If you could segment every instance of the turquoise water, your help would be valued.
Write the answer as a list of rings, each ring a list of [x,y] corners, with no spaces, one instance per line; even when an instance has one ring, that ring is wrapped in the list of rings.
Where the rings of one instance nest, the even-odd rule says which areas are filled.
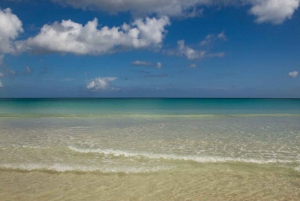
[[[107,114],[187,114],[193,115],[194,114],[300,114],[300,99],[0,99],[0,115],[11,114],[42,114],[46,115],[53,114],[73,115],[80,114],[94,114],[96,115]]]
[[[195,189],[195,193],[183,196],[188,199],[196,200],[198,188],[221,199],[234,192],[228,200],[244,200],[244,195],[261,200],[274,200],[279,199],[300,200],[300,99],[294,99],[0,99],[0,173],[7,173],[16,176],[20,170],[26,179],[36,171],[43,173],[37,178],[50,180],[49,172],[58,176],[62,174],[72,181],[78,179],[78,173],[89,179],[90,173],[109,174],[104,178],[99,176],[99,181],[109,181],[115,178],[114,174],[126,174],[129,182],[142,192],[146,184],[138,181],[158,181],[168,184],[158,189],[144,193],[151,195],[148,200],[162,199],[154,196],[164,188],[166,193],[163,197],[171,196],[168,192],[180,192],[180,188],[173,180],[185,181],[187,189]],[[215,195],[217,189],[224,188],[224,183],[232,184],[232,188],[228,188],[222,194]],[[233,182],[237,178],[245,178],[243,186]],[[262,193],[262,189],[271,190],[272,194]],[[118,188],[124,184],[124,189],[130,191],[122,180]],[[46,189],[56,187],[50,182]],[[135,180],[136,174],[140,175],[140,180]],[[118,191],[117,187],[110,189],[114,192]],[[13,185],[3,187],[15,189]],[[112,196],[103,200],[114,200]],[[28,180],[22,180],[25,184]],[[261,184],[261,188],[255,188]]]
[[[70,152],[87,153],[98,153],[106,155],[122,155],[132,157],[140,156],[148,158],[146,164],[169,166],[164,163],[156,163],[152,159],[169,159],[189,160],[202,162],[251,161],[258,163],[281,162],[283,166],[290,166],[298,169],[297,165],[300,160],[299,136],[300,126],[300,100],[296,99],[0,99],[0,118],[1,140],[0,145],[6,150],[17,150],[22,152],[31,147],[47,149],[55,148],[66,149],[66,157]],[[2,166],[15,158],[14,162],[21,164],[36,155],[22,157],[23,162],[18,161],[19,155],[12,155],[7,160],[7,155],[3,154]],[[131,160],[113,161],[121,166]],[[93,166],[104,162],[100,160],[89,165]],[[42,158],[41,161],[52,162],[50,158]],[[76,159],[69,165],[76,164]]]

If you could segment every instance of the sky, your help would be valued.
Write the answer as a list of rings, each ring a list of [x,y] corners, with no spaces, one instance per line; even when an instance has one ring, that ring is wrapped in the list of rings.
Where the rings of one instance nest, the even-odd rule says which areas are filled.
[[[300,50],[300,15],[299,10],[300,0],[142,0],[21,0],[1,0],[0,5],[0,98],[101,97],[184,97],[207,98],[300,98]]]

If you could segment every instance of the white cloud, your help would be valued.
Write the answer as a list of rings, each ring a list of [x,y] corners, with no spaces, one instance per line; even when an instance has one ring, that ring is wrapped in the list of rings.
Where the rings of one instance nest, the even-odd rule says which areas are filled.
[[[4,75],[1,71],[0,73],[0,77],[4,77]]]
[[[177,41],[178,46],[177,49],[178,50],[167,50],[163,52],[169,55],[175,55],[185,57],[190,60],[195,59],[211,58],[216,57],[222,57],[226,54],[224,52],[212,53],[202,50],[197,50],[190,47],[186,45],[184,40],[181,40]]]
[[[153,66],[157,68],[162,68],[163,66],[161,62],[156,62],[158,63],[154,64],[151,62],[143,61],[139,60],[135,60],[137,61],[132,62],[132,65],[137,66]]]
[[[117,0],[84,0],[86,1],[78,0],[51,0],[54,2],[70,5],[77,8],[90,9],[96,9],[108,12],[114,14],[121,12],[131,12],[135,16],[145,16],[155,14],[158,16],[183,17],[192,17],[201,16],[204,8],[208,6],[237,5],[242,5],[246,6],[250,4],[252,7],[249,12],[253,15],[257,16],[256,22],[260,23],[263,22],[271,22],[275,24],[280,24],[286,19],[291,18],[296,9],[299,7],[299,0],[229,0],[225,1],[221,0]]]
[[[205,56],[206,52],[204,51],[199,50],[199,51],[193,49],[185,45],[185,44],[184,40],[181,40],[177,42],[178,44],[178,53],[180,56],[184,56],[188,58],[189,59],[201,59]]]
[[[15,49],[14,47],[13,40],[17,38],[19,34],[23,32],[22,23],[16,15],[12,14],[12,12],[10,8],[8,8],[3,10],[2,11],[0,7],[0,53],[15,53]]]
[[[0,88],[3,88],[4,87],[1,80],[0,82]]]
[[[4,57],[5,56],[0,54],[0,65],[4,64],[3,63]]]
[[[104,78],[99,77],[94,79],[93,80],[88,83],[87,82],[86,88],[89,90],[94,91],[103,90],[101,91],[108,90],[119,90],[119,88],[117,88],[110,86],[110,82],[116,81],[117,77],[102,77]]]
[[[192,68],[196,68],[198,66],[196,64],[192,64],[188,67]]]
[[[224,41],[227,41],[227,37],[224,32],[225,31],[221,32],[221,33],[217,35],[217,38]]]
[[[253,6],[250,10],[250,14],[257,16],[256,22],[258,23],[269,22],[276,24],[281,24],[284,20],[289,19],[290,19],[299,6],[299,0],[247,0],[250,1]]]
[[[32,72],[32,71],[29,66],[26,66],[26,73],[29,74]]]
[[[163,66],[161,62],[157,62],[156,67],[157,68],[162,68],[162,66]]]
[[[51,25],[44,25],[38,35],[25,41],[16,41],[17,46],[20,51],[27,51],[35,53],[45,53],[49,52],[68,53],[72,53],[82,55],[90,54],[91,55],[96,55],[110,53],[118,51],[130,49],[153,48],[160,48],[166,33],[165,26],[170,24],[168,17],[162,17],[158,19],[155,18],[137,19],[131,24],[125,24],[121,27],[114,27],[110,28],[105,26],[100,29],[97,29],[98,25],[98,21],[95,17],[94,21],[90,21],[85,25],[79,24],[69,20],[64,20],[60,23],[56,22]]]
[[[161,16],[168,15],[166,16],[184,17],[194,17],[202,14],[202,9],[198,6],[204,6],[212,4],[214,2],[211,0],[116,0],[71,0],[52,0],[53,2],[62,3],[68,5],[74,6],[75,8],[92,9],[96,9],[108,12],[114,14],[121,12],[131,12],[135,16],[145,16],[153,14],[158,14],[156,15]]]
[[[143,61],[137,60],[133,62],[132,61],[132,65],[137,66],[150,66],[153,64],[150,62]]]
[[[200,45],[203,46],[209,45],[213,43],[214,41],[218,40],[227,41],[227,38],[224,32],[224,31],[222,32],[221,33],[216,35],[212,34],[207,35],[205,39],[202,41],[201,41]]]
[[[215,36],[210,34],[208,35],[207,35],[205,39],[202,41],[201,41],[200,45],[203,46],[207,45],[211,43],[212,39],[212,38]]]
[[[293,78],[297,77],[298,75],[298,71],[292,71],[294,72],[289,72],[289,76]]]

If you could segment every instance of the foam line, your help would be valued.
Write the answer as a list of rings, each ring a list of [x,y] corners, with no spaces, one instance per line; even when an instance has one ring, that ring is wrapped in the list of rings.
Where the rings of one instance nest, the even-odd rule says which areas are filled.
[[[154,172],[171,169],[171,167],[160,166],[152,167],[107,167],[85,166],[76,165],[56,164],[51,165],[39,164],[2,164],[4,165],[0,165],[0,168],[4,169],[21,170],[30,171],[37,170],[41,170],[60,172],[92,172],[113,173],[145,173]]]
[[[193,161],[203,163],[211,162],[209,163],[228,162],[235,162],[254,163],[258,164],[277,163],[285,163],[296,162],[294,161],[288,160],[268,159],[264,160],[254,159],[235,158],[229,157],[221,157],[199,156],[187,156],[171,154],[159,154],[143,152],[130,152],[118,150],[108,149],[82,149],[70,146],[69,145],[69,149],[76,152],[83,153],[97,153],[107,155],[112,155],[118,157],[122,156],[125,157],[143,157],[151,159],[155,159],[176,160]]]

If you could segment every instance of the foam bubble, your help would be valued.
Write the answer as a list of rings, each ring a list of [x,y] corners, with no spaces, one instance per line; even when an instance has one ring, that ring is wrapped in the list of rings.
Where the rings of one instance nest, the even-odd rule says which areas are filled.
[[[277,163],[286,163],[295,162],[293,161],[288,160],[268,159],[263,160],[257,159],[251,159],[226,157],[221,157],[199,156],[187,156],[171,154],[159,154],[143,152],[130,152],[118,150],[108,149],[99,149],[101,148],[93,149],[82,149],[70,146],[69,145],[69,149],[76,152],[83,153],[98,153],[106,155],[112,155],[117,157],[121,156],[126,157],[142,157],[152,159],[178,160],[191,161],[193,161],[203,163],[207,163],[228,162],[235,162],[254,163],[258,164]]]

